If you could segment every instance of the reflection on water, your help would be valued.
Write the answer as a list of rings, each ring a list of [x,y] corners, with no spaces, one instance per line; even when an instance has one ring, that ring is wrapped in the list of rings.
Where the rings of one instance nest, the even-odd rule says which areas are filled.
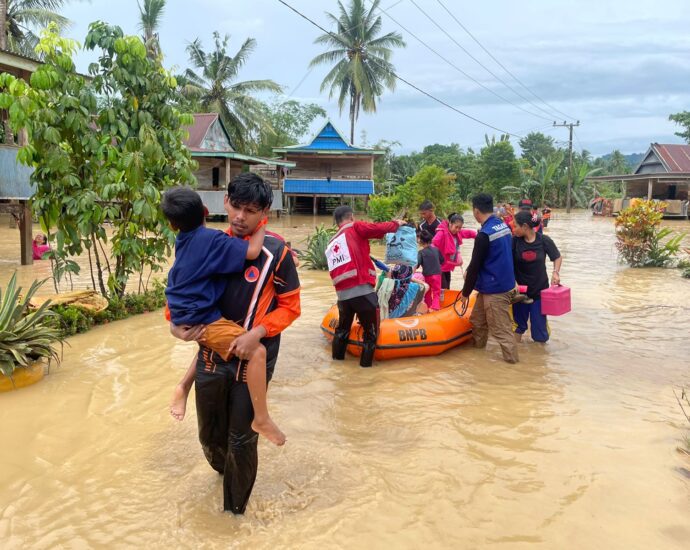
[[[260,474],[245,518],[222,515],[219,476],[206,465],[197,441],[193,406],[182,424],[167,417],[167,397],[194,353],[194,346],[172,340],[159,313],[138,316],[70,339],[63,365],[38,385],[0,397],[0,538],[3,548],[107,547],[357,547],[465,547],[620,548],[680,548],[688,545],[690,481],[680,473],[688,462],[674,451],[684,426],[670,387],[688,380],[689,283],[673,270],[629,270],[617,264],[611,220],[558,213],[548,230],[565,256],[562,281],[573,288],[573,313],[552,321],[553,340],[547,345],[522,344],[520,365],[506,366],[494,344],[484,352],[463,346],[438,357],[397,361],[362,371],[354,360],[334,364],[317,325],[335,297],[326,274],[303,271],[303,316],[286,334],[271,393],[272,411],[289,437],[288,445],[279,449],[262,442]],[[18,261],[17,233],[0,225],[0,285],[4,285]],[[295,217],[273,221],[273,225],[298,247],[319,218]],[[50,275],[46,262],[18,269],[23,283]],[[76,285],[89,285],[89,277],[80,277]],[[674,222],[675,227],[690,229],[688,222]]]

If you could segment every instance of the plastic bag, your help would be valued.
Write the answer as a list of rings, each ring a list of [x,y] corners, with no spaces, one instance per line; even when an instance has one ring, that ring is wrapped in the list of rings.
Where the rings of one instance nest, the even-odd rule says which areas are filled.
[[[398,264],[411,266],[413,267],[417,265],[418,253],[416,231],[413,227],[407,226],[401,226],[396,233],[390,233],[386,235],[386,245],[385,262],[388,264]]]

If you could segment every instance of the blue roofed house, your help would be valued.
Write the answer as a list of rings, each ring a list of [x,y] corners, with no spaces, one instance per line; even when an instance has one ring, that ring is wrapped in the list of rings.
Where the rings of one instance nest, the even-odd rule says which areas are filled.
[[[296,165],[285,178],[283,184],[283,198],[289,214],[299,202],[311,201],[314,214],[318,212],[320,200],[329,197],[338,197],[342,201],[347,197],[354,199],[358,197],[367,200],[374,191],[373,170],[375,157],[385,153],[370,148],[356,147],[349,143],[330,121],[328,120],[309,144],[273,148],[274,153],[282,156],[284,161],[292,162]]]

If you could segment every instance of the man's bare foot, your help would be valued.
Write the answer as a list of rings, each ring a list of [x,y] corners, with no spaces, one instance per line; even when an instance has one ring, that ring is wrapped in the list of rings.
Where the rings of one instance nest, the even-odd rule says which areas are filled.
[[[173,394],[170,407],[170,413],[172,417],[181,422],[185,416],[188,393],[182,385],[178,384],[175,388]]]
[[[274,444],[278,446],[284,445],[286,441],[286,437],[284,434],[273,421],[269,416],[265,420],[261,421],[254,420],[251,426],[252,430],[265,437]]]

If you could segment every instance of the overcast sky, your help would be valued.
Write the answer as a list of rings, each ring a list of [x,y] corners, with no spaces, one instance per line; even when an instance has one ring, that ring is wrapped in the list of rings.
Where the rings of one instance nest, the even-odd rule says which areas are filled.
[[[453,106],[493,126],[521,136],[536,128],[560,140],[567,140],[567,128],[552,128],[550,120],[564,121],[563,112],[583,124],[576,131],[575,147],[600,155],[617,148],[625,153],[644,152],[651,142],[679,143],[668,114],[690,109],[690,0],[488,0],[484,1],[442,0],[451,12],[511,73],[548,104],[541,102],[497,65],[443,9],[437,0],[415,0],[455,40],[514,90],[510,89],[475,62],[418,10],[411,0],[384,0],[381,5],[393,18],[486,88],[468,79],[383,15],[384,31],[400,31],[408,46],[395,52],[393,61],[400,76]],[[286,96],[323,105],[336,125],[348,134],[347,111],[340,115],[335,101],[319,91],[327,66],[308,71],[309,61],[323,49],[312,42],[322,32],[275,0],[169,0],[160,31],[166,67],[181,70],[187,67],[186,45],[198,36],[209,50],[214,30],[231,35],[230,51],[233,55],[247,36],[257,39],[257,49],[240,75],[240,79],[271,78],[285,87]],[[370,144],[382,139],[400,141],[403,151],[419,150],[427,144],[457,142],[463,147],[481,147],[485,133],[499,133],[442,106],[400,82],[394,92],[383,95],[376,114],[361,114],[356,131],[357,142],[363,129]],[[95,0],[70,3],[63,11],[74,23],[67,34],[83,42],[89,22],[99,19],[122,26],[126,33],[137,34],[138,12],[136,0]],[[336,0],[286,0],[321,25],[327,25],[324,11],[337,12]],[[96,56],[85,52],[77,60],[82,72]],[[488,90],[516,104],[506,103]]]

